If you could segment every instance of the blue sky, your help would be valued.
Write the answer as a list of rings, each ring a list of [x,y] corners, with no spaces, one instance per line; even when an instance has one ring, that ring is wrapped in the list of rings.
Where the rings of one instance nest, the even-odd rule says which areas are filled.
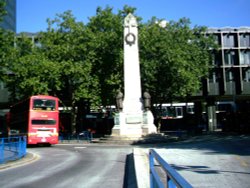
[[[49,18],[54,19],[57,13],[62,13],[68,10],[72,10],[73,15],[77,18],[77,21],[82,21],[87,24],[89,17],[95,16],[97,6],[104,8],[108,5],[114,9],[114,13],[122,9],[124,5],[128,5],[137,8],[136,14],[143,18],[143,23],[149,20],[154,16],[160,19],[172,20],[177,21],[182,17],[186,17],[190,19],[193,25],[199,25],[211,27],[224,27],[228,26],[235,27],[246,26],[250,27],[250,0],[17,0],[17,33],[26,31],[27,32],[36,32],[46,30],[47,26],[46,19]]]

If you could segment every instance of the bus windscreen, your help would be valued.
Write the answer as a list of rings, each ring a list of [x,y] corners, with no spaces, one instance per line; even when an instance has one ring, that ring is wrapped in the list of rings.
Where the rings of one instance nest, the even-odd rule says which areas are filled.
[[[52,111],[56,109],[56,102],[55,100],[45,99],[34,99],[33,102],[33,108],[31,109],[36,110],[46,110],[51,111],[52,109]]]

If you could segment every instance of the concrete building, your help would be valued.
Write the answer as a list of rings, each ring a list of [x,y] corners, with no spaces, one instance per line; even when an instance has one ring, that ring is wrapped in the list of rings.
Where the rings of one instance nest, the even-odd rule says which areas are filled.
[[[0,27],[5,29],[10,30],[14,32],[16,32],[16,0],[6,0],[6,4],[5,9],[7,12],[7,13],[3,18],[3,22],[0,23]]]
[[[208,29],[207,34],[213,36],[219,47],[219,51],[211,50],[213,56],[213,60],[209,78],[203,81],[201,91],[195,95],[190,97],[190,101],[196,101],[196,111],[201,112],[201,106],[199,103],[206,101],[207,110],[206,110],[208,118],[208,129],[212,131],[225,119],[231,124],[231,128],[239,130],[241,126],[250,129],[250,123],[244,118],[250,115],[250,27],[232,28],[228,27],[226,28],[212,28]]]
[[[213,96],[217,96],[218,99],[232,99],[238,96],[243,97],[250,97],[250,27],[246,28],[241,28],[232,28],[210,29],[209,28],[208,33],[213,35],[216,41],[220,47],[218,52],[214,52],[213,55],[214,55],[213,68],[208,79],[208,83],[203,86],[204,95]]]
[[[14,32],[16,32],[16,0],[6,0],[6,4],[5,9],[7,12],[7,14],[3,17],[3,21],[0,24],[0,28],[7,29],[5,30],[10,30]],[[7,89],[5,88],[4,84],[0,79],[0,107],[3,108],[2,106],[7,106],[5,105],[8,101],[9,94]]]

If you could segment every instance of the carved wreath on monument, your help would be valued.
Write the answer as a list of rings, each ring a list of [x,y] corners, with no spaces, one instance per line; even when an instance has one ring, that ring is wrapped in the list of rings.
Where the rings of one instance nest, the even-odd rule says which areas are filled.
[[[131,46],[131,45],[135,44],[136,37],[133,33],[129,33],[125,36],[125,40],[127,44]]]

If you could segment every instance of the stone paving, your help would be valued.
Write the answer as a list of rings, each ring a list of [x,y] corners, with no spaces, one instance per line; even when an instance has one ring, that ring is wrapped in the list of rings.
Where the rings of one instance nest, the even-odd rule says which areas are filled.
[[[227,187],[249,187],[250,183],[250,136],[238,135],[202,135],[204,136],[194,137],[178,143],[168,143],[145,145],[138,148],[140,155],[134,156],[137,157],[141,156],[143,158],[134,160],[138,161],[142,161],[148,158],[149,149],[155,149],[165,161],[169,164],[182,176],[194,187],[216,187],[220,188]],[[149,171],[147,166],[145,171]],[[141,176],[137,177],[141,179]],[[160,176],[165,176],[161,174]]]

